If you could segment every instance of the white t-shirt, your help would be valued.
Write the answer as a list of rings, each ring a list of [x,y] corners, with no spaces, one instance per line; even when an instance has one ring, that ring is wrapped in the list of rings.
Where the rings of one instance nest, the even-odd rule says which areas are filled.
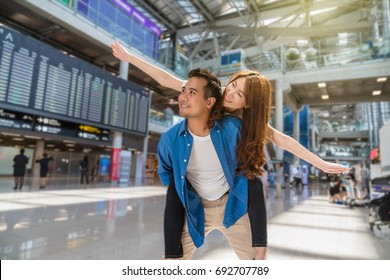
[[[223,196],[229,189],[228,183],[227,182],[221,165],[214,147],[212,143],[210,135],[204,137],[196,136],[190,132],[193,137],[193,145],[187,169],[186,177],[200,197],[210,201],[216,200]]]

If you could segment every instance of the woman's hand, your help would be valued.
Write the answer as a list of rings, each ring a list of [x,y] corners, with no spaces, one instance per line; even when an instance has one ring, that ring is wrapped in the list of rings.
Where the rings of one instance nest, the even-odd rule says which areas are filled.
[[[117,58],[124,61],[128,61],[126,60],[132,55],[118,42],[114,42],[111,44],[112,52],[113,50],[113,55]]]
[[[327,173],[343,173],[351,171],[349,170],[351,169],[343,165],[335,163],[327,162],[326,161],[322,169],[321,170]]]

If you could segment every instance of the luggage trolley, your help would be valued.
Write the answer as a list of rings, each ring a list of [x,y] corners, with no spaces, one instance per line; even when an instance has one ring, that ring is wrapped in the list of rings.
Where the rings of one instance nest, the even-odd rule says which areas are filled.
[[[375,178],[371,180],[370,193],[370,209],[369,226],[372,231],[375,225],[379,231],[382,226],[390,226],[390,219],[382,214],[384,210],[386,211],[390,211],[389,207],[390,201],[390,175],[388,176]],[[386,213],[390,214],[389,212]]]
[[[344,204],[349,206],[350,207],[354,206],[356,199],[355,193],[355,189],[349,177],[344,177],[342,181],[342,182],[346,189],[347,197],[344,202]]]

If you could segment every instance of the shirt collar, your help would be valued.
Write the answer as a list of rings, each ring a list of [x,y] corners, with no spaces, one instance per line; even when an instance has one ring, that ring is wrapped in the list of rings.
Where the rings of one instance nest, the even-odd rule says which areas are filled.
[[[179,130],[179,135],[188,134],[189,134],[189,132],[187,128],[187,124],[188,120],[186,119],[180,123]],[[217,128],[220,128],[221,126],[221,122],[217,120],[217,121],[214,122],[214,124],[213,128],[210,129],[213,130]]]
[[[188,135],[187,126],[187,124],[188,120],[186,119],[180,123],[178,132],[180,136],[181,135],[185,134],[187,133]]]

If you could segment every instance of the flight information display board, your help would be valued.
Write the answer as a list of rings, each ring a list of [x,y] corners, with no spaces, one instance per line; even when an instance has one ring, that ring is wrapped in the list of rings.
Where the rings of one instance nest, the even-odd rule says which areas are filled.
[[[71,57],[54,48],[0,24],[0,108],[48,117],[81,124],[96,126],[108,129],[141,135],[147,135],[150,91],[135,84],[116,77],[109,73],[93,65],[79,59]]]

